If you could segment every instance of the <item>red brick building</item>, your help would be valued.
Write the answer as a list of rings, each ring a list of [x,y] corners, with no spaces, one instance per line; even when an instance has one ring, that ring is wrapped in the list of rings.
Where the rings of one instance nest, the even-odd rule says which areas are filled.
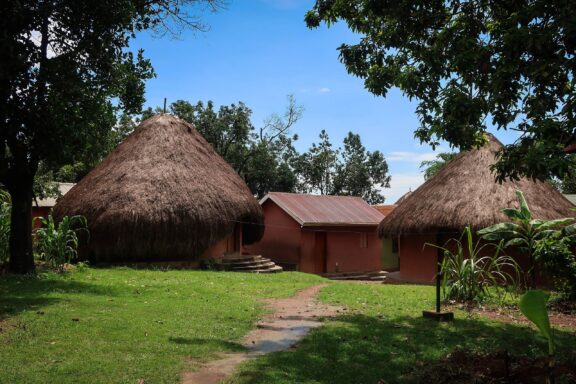
[[[381,243],[376,234],[376,228],[384,216],[360,198],[347,196],[323,196],[273,192],[265,196],[260,202],[264,212],[265,222],[265,232],[261,241],[245,248],[251,253],[258,254],[270,259],[289,270],[297,270],[310,273],[356,272],[381,271]]]

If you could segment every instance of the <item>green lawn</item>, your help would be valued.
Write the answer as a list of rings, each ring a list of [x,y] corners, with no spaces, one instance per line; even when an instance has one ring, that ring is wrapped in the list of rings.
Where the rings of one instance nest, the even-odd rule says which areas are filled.
[[[183,370],[189,368],[191,360],[204,361],[214,357],[216,352],[241,350],[238,340],[252,327],[263,310],[257,299],[292,295],[297,289],[327,281],[319,277],[298,273],[263,275],[217,272],[117,269],[90,269],[65,275],[45,274],[35,277],[0,276],[0,383],[137,383],[140,378],[146,383],[177,383]],[[457,347],[480,351],[491,351],[507,348],[512,354],[533,356],[545,353],[545,341],[527,327],[466,317],[466,313],[457,313],[457,320],[452,323],[439,323],[421,318],[421,309],[431,309],[435,300],[433,287],[401,285],[365,285],[350,283],[334,283],[320,292],[320,300],[348,307],[348,314],[330,321],[303,340],[297,349],[269,355],[243,365],[229,383],[376,383],[382,378],[388,383],[411,381],[405,376],[427,362],[441,358]],[[561,359],[576,360],[576,337],[574,332],[557,331]]]
[[[466,313],[460,312],[453,323],[439,323],[421,317],[421,309],[432,309],[434,304],[434,288],[426,286],[335,284],[323,289],[320,294],[322,301],[347,306],[350,314],[341,317],[314,331],[294,350],[272,354],[243,365],[236,376],[229,383],[327,383],[334,384],[365,383],[376,384],[381,378],[386,383],[395,383],[417,381],[410,378],[407,374],[418,370],[424,363],[441,358],[456,348],[466,348],[473,351],[493,351],[507,349],[513,354],[532,356],[545,354],[546,342],[527,327],[475,318],[467,318]],[[559,357],[568,361],[576,361],[576,336],[574,332],[556,331],[559,344]]]
[[[46,274],[36,277],[0,276],[0,383],[137,383],[140,378],[147,383],[176,383],[190,359],[205,360],[213,357],[216,352],[241,350],[237,342],[253,325],[263,310],[257,299],[292,295],[298,289],[325,281],[317,276],[298,273],[284,273],[276,275],[262,275],[216,272],[188,271],[157,271],[121,269],[91,269],[66,275]]]

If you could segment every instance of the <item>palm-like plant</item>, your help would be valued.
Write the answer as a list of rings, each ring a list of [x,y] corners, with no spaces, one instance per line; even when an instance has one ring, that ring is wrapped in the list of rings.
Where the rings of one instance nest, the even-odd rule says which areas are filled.
[[[527,272],[531,287],[534,288],[536,284],[536,275],[534,269],[538,260],[535,259],[535,250],[538,241],[548,237],[558,235],[561,227],[573,222],[574,218],[564,218],[548,221],[546,220],[534,219],[522,192],[517,189],[516,194],[520,207],[519,209],[511,208],[502,209],[502,212],[513,221],[496,224],[478,231],[478,233],[484,240],[503,242],[503,248],[516,247],[528,256],[530,263],[530,267]]]
[[[496,246],[495,255],[493,244],[481,244],[473,241],[473,235],[470,227],[466,227],[460,239],[450,239],[444,247],[428,244],[440,249],[444,256],[441,265],[442,287],[445,298],[464,302],[480,302],[494,293],[503,293],[503,290],[491,290],[490,287],[497,287],[503,285],[509,285],[516,286],[519,278],[519,268],[515,260],[508,256],[501,254],[501,248]]]
[[[60,223],[56,224],[51,214],[46,218],[39,218],[42,223],[42,227],[37,229],[35,247],[40,259],[47,261],[52,267],[56,267],[62,272],[65,263],[69,263],[77,258],[77,250],[79,243],[77,232],[81,230],[87,232],[87,222],[85,217],[81,216],[64,217]]]

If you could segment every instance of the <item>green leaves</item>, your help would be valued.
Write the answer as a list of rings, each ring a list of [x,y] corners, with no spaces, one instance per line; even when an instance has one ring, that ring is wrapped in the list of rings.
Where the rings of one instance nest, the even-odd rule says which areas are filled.
[[[490,290],[489,287],[497,287],[501,285],[510,284],[514,287],[518,284],[519,276],[519,268],[516,262],[510,257],[500,254],[501,244],[497,246],[490,244],[481,245],[473,240],[473,235],[470,228],[466,227],[460,238],[449,240],[443,247],[431,244],[426,244],[442,250],[444,256],[441,266],[443,294],[448,299],[469,302],[480,302],[494,293],[505,295],[506,291],[500,290]]]
[[[42,227],[36,230],[36,243],[35,241],[36,251],[40,258],[62,271],[65,263],[69,263],[73,261],[77,258],[77,251],[79,244],[79,240],[77,234],[78,230],[88,232],[86,219],[82,216],[63,217],[60,223],[56,223],[50,213],[47,218],[38,218],[42,223]]]
[[[556,237],[560,237],[564,232],[556,228],[558,228],[574,222],[574,218],[562,218],[548,221],[539,219],[532,219],[532,215],[523,193],[517,189],[516,194],[521,209],[509,208],[502,209],[503,213],[516,223],[507,222],[496,224],[478,231],[478,233],[484,240],[493,241],[504,241],[504,248],[515,247],[526,252],[532,264],[529,273],[532,287],[535,287],[535,281],[534,266],[536,262],[534,254],[538,241],[545,239]],[[564,231],[572,232],[571,227],[566,227]]]
[[[436,160],[422,161],[419,168],[421,169],[424,168],[424,179],[427,180],[434,176],[438,171],[459,153],[453,152],[451,153],[440,153],[436,156]]]
[[[444,2],[431,0],[371,1],[318,0],[304,18],[309,28],[318,28],[323,21],[328,27],[341,20],[360,37],[358,41],[339,46],[340,59],[349,73],[363,79],[366,89],[373,94],[385,97],[390,89],[395,87],[418,102],[417,113],[421,123],[414,137],[433,146],[443,139],[462,150],[482,146],[484,133],[490,125],[505,129],[515,129],[521,132],[520,139],[503,149],[494,168],[499,180],[527,176],[544,179],[552,175],[563,177],[568,168],[565,154],[562,150],[573,136],[575,91],[573,85],[576,57],[574,53],[574,22],[576,9],[564,0],[548,0],[544,8],[540,2],[487,2],[475,3],[459,1]]]
[[[0,190],[0,267],[4,264],[8,262],[9,254],[9,238],[10,234],[11,212],[11,208],[10,197],[8,193],[1,189]]]
[[[519,310],[533,323],[534,323],[541,333],[548,341],[548,348],[550,356],[554,354],[554,342],[546,305],[547,301],[549,300],[550,294],[541,290],[530,290],[521,296],[519,303]]]

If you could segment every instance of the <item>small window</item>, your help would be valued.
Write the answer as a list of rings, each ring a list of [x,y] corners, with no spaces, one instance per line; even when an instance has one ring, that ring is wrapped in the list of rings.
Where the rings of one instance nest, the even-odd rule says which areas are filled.
[[[360,233],[360,248],[367,248],[367,233]]]

